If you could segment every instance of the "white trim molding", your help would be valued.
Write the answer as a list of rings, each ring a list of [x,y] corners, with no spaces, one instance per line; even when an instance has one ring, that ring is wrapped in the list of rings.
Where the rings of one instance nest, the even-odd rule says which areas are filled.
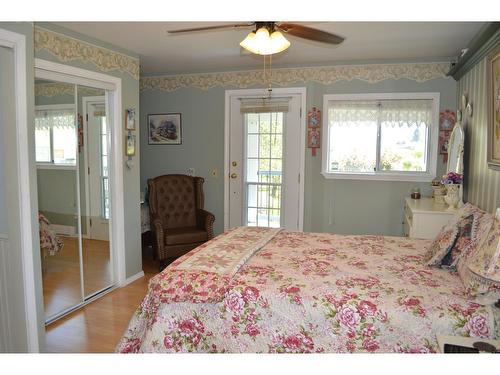
[[[10,238],[19,238],[22,263],[23,293],[27,340],[27,352],[40,352],[40,346],[39,338],[44,332],[39,332],[40,328],[37,311],[36,285],[34,269],[34,256],[33,249],[37,247],[33,243],[32,205],[30,191],[31,186],[30,181],[29,142],[28,142],[30,128],[28,124],[27,85],[26,36],[0,28],[0,46],[12,48],[14,56],[15,114],[15,139],[8,140],[15,143],[16,152],[7,158],[7,163],[17,170],[17,181],[10,181],[12,185],[17,186],[16,197],[10,197],[18,200],[16,206],[18,214],[15,219],[8,218],[14,228],[10,227],[15,233],[9,233]],[[16,316],[11,319],[19,319],[22,317]]]
[[[322,129],[323,133],[322,142],[322,163],[321,174],[327,179],[369,180],[382,181],[397,181],[430,182],[436,177],[438,149],[440,94],[433,92],[427,93],[423,93],[378,93],[356,94],[334,94],[324,95],[323,100],[323,120]],[[329,143],[330,139],[329,134],[328,114],[329,102],[334,101],[359,100],[389,100],[393,99],[427,99],[432,100],[432,121],[429,127],[429,131],[427,149],[428,163],[426,172],[386,172],[382,171],[361,173],[337,172],[331,172],[327,170],[328,162],[328,157]]]
[[[102,71],[107,72],[115,70],[127,73],[135,79],[139,80],[140,67],[139,64],[139,59],[134,57],[86,42],[60,33],[54,32],[38,26],[34,26],[34,45],[35,51],[46,51],[61,61],[64,62],[79,60],[92,63]]]
[[[123,286],[125,286],[145,276],[144,271],[140,271],[140,272],[132,276],[127,278],[124,283]]]
[[[418,82],[422,82],[439,78],[450,78],[446,75],[451,65],[447,62],[434,62],[431,63],[372,64],[354,65],[343,65],[316,67],[290,68],[272,69],[272,85],[285,86],[301,82],[315,82],[327,85],[340,81],[362,80],[371,84],[390,79],[406,79]],[[262,70],[243,71],[174,75],[150,76],[140,77],[140,91],[150,90],[173,91],[183,88],[197,88],[205,90],[216,87],[228,87],[245,88],[250,86],[267,84],[263,77]]]
[[[107,90],[106,97],[109,109],[109,119],[112,135],[108,141],[112,154],[110,158],[110,193],[112,218],[110,225],[111,255],[113,259],[113,267],[114,281],[117,286],[123,286],[126,279],[125,268],[125,234],[123,168],[124,170],[123,147],[122,102],[122,80],[116,77],[70,66],[40,59],[35,59],[35,71],[36,77],[54,80],[62,80],[76,84],[94,87]]]

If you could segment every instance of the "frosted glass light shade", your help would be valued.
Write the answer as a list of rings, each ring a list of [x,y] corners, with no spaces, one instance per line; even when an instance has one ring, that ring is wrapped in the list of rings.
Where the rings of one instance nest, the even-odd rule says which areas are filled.
[[[269,31],[264,26],[255,32],[250,32],[244,40],[240,44],[240,46],[255,54],[264,55],[269,55],[281,52],[288,48],[290,46],[290,42],[285,38],[281,32],[276,31],[269,35]]]

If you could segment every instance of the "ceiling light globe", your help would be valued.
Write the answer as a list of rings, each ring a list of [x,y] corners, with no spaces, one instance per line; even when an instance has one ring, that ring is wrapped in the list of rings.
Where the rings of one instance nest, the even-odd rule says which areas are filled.
[[[272,53],[277,53],[281,52],[285,50],[290,47],[290,42],[286,39],[280,31],[276,31],[271,34],[270,40],[271,38],[271,47]]]
[[[256,40],[256,36],[255,32],[250,32],[247,36],[240,44],[240,46],[253,53],[258,54],[257,44]]]

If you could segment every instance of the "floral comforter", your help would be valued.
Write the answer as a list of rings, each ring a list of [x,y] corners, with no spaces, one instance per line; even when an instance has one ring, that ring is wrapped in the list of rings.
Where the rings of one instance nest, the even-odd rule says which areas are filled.
[[[220,299],[215,297],[202,302],[188,298],[193,290],[220,291],[220,278],[215,273],[196,271],[176,279],[176,268],[193,255],[188,254],[151,279],[148,293],[134,315],[117,348],[119,352],[235,352],[305,353],[312,352],[395,352],[427,353],[438,351],[436,334],[470,336],[488,338],[496,337],[493,308],[468,301],[458,275],[447,270],[430,268],[424,262],[425,248],[430,241],[378,236],[350,236],[319,233],[306,233],[281,231],[252,255],[233,276],[225,280],[224,289]],[[184,296],[177,300],[170,298],[169,293]],[[214,242],[225,240],[217,237]],[[227,240],[224,246],[232,246]]]

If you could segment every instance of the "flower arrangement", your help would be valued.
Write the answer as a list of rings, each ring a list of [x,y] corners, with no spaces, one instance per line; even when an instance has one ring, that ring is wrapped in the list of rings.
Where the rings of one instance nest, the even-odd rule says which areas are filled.
[[[444,185],[455,184],[462,184],[463,180],[463,176],[464,175],[453,172],[448,172],[450,173],[445,174],[441,180],[441,183]]]

